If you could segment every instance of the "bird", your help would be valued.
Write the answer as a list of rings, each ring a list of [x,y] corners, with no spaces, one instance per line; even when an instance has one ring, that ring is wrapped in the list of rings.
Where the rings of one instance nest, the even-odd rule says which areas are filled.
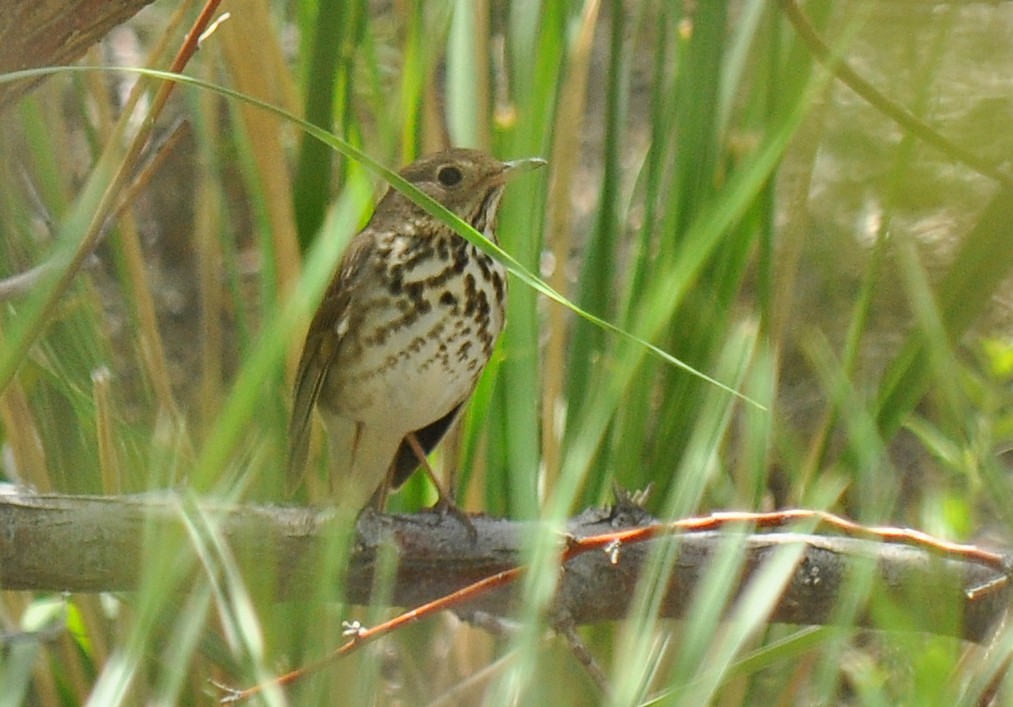
[[[307,331],[294,383],[287,466],[288,487],[293,493],[304,481],[314,408],[318,411],[328,438],[330,497],[339,506],[357,513],[368,506],[381,511],[387,494],[402,485],[420,466],[428,470],[439,495],[438,507],[463,517],[430,469],[425,457],[438,445],[472,394],[505,324],[507,280],[503,265],[391,187],[380,200],[366,226],[349,243]],[[516,175],[546,164],[540,157],[504,162],[475,149],[451,148],[421,158],[400,170],[401,176],[493,241],[501,200],[507,182]]]

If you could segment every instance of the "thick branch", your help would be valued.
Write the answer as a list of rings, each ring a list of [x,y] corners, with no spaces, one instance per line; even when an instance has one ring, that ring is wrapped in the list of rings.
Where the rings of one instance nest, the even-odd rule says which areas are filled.
[[[814,625],[831,622],[836,601],[856,564],[874,562],[878,593],[886,592],[904,602],[917,624],[905,628],[983,641],[1011,602],[1011,585],[999,570],[964,558],[934,555],[920,548],[839,537],[776,532],[740,536],[745,560],[739,584],[743,587],[774,553],[790,544],[802,548],[801,557],[777,604],[770,621]],[[181,537],[182,504],[170,496],[94,497],[0,495],[0,586],[7,589],[85,592],[132,589],[138,584],[146,549],[144,538]],[[531,530],[531,524],[483,517],[472,519],[479,537],[473,544],[464,528],[454,519],[425,513],[403,516],[369,515],[362,518],[345,579],[345,595],[355,603],[369,603],[377,551],[385,544],[395,546],[400,560],[388,602],[400,606],[417,606],[518,564],[524,532]],[[252,506],[236,507],[202,506],[203,511],[216,520],[245,572],[277,571],[280,598],[303,596],[320,582],[320,553],[333,513],[311,508]],[[568,561],[560,580],[557,608],[578,624],[621,619],[627,614],[634,587],[653,545],[674,540],[665,536],[649,542],[624,544],[615,561],[602,551],[589,552]],[[702,532],[679,534],[680,551],[661,610],[663,617],[682,616],[722,544],[728,541],[727,533]],[[592,510],[569,522],[569,531],[578,538],[648,524],[653,520],[634,508],[619,514]],[[460,609],[510,614],[516,599],[516,586],[508,585],[476,598]]]

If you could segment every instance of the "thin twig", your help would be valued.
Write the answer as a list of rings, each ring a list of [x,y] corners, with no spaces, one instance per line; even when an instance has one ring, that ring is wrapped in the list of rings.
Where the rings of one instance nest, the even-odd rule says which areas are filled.
[[[299,680],[336,659],[346,655],[364,644],[437,612],[451,607],[486,591],[513,581],[523,573],[524,567],[516,567],[493,575],[445,596],[399,615],[372,628],[366,628],[354,621],[346,626],[346,634],[351,636],[350,640],[330,653],[308,665],[298,668],[267,682],[261,683],[245,689],[232,689],[219,701],[224,704],[241,701],[260,693],[269,686],[285,686]]]
[[[106,220],[91,248],[89,255],[97,249],[120,216],[134,201],[141,190],[147,186],[152,178],[189,130],[189,124],[184,121],[178,121],[169,132],[151,151],[151,155],[143,166],[139,168],[136,175],[131,182],[122,192],[119,203]],[[0,301],[12,299],[28,294],[45,274],[63,265],[62,261],[54,258],[22,272],[0,280]]]
[[[42,323],[48,320],[83,264],[93,251],[102,234],[107,215],[112,212],[126,182],[150,138],[157,120],[161,114],[175,85],[173,81],[162,81],[145,117],[131,140],[126,152],[112,170],[112,175],[103,190],[90,221],[70,260],[56,278],[50,289],[43,297],[34,328],[5,343],[11,348],[5,361],[14,362],[0,369],[0,391],[6,387],[29,348],[42,329]],[[170,67],[171,72],[180,73],[198,49],[198,40],[212,20],[221,0],[207,0]],[[129,121],[130,110],[126,110],[110,139],[111,145],[119,140]],[[101,158],[93,176],[103,170]],[[103,159],[111,159],[110,153],[105,153]]]
[[[936,538],[917,530],[885,526],[869,527],[827,512],[801,509],[763,513],[743,512],[720,512],[703,517],[680,520],[585,537],[566,536],[558,562],[562,566],[582,554],[598,550],[606,552],[613,565],[621,562],[623,546],[681,533],[713,531],[746,525],[761,529],[779,529],[795,523],[804,522],[827,526],[853,538],[910,546],[935,554],[981,564],[997,571],[1002,575],[987,587],[976,587],[966,593],[969,599],[978,599],[987,592],[1000,590],[1008,583],[1012,572],[1009,560],[1003,555],[976,547]],[[484,593],[513,582],[525,572],[526,567],[519,566],[500,572],[411,610],[371,628],[364,628],[356,622],[348,626],[349,641],[318,660],[269,681],[244,689],[228,689],[221,703],[234,703],[254,696],[270,686],[282,687],[293,683],[367,643],[437,612],[465,603]]]
[[[556,631],[566,639],[572,652],[578,661],[585,669],[604,697],[610,696],[612,691],[606,675],[590,650],[580,637],[575,628],[572,620],[565,619],[557,622]]]

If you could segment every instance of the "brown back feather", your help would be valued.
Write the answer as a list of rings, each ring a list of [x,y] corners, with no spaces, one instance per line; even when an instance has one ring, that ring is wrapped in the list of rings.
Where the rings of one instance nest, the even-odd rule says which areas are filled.
[[[337,323],[347,314],[351,301],[349,283],[354,280],[371,253],[374,240],[373,233],[367,228],[351,241],[315,315],[308,330],[294,383],[293,408],[288,431],[289,444],[286,468],[288,493],[294,492],[302,482],[305,474],[314,407],[332,364],[341,349],[342,343],[337,331]]]

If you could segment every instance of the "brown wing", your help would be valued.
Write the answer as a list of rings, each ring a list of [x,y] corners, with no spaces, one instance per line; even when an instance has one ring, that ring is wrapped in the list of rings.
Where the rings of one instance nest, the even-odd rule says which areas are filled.
[[[313,410],[332,364],[341,350],[342,342],[337,330],[338,321],[347,316],[351,301],[349,284],[355,280],[372,251],[373,235],[364,230],[349,245],[336,274],[329,285],[322,301],[309,327],[295,379],[293,397],[293,407],[288,429],[287,486],[290,494],[298,488],[304,477],[309,445]]]

